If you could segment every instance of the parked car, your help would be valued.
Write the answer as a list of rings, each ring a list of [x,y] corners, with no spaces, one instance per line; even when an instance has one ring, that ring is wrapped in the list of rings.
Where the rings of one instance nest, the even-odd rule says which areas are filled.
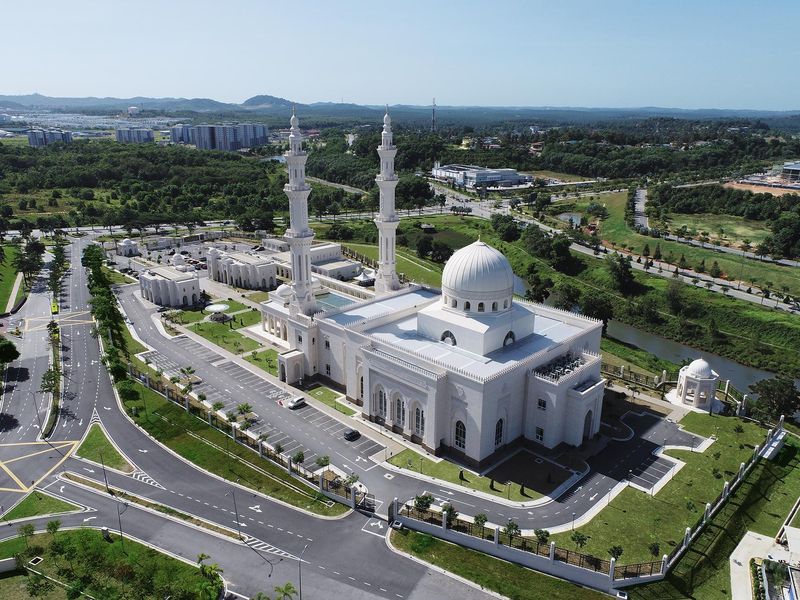
[[[343,437],[347,441],[353,441],[359,438],[361,434],[358,430],[354,429],[347,429],[344,433]]]
[[[305,399],[299,396],[291,399],[285,405],[290,409],[295,409],[305,405]]]

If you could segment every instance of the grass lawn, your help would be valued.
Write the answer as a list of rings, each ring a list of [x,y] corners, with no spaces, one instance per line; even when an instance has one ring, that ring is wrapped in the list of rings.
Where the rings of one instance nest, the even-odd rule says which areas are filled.
[[[237,301],[230,298],[225,299],[215,299],[210,302],[213,303],[222,303],[228,305],[228,309],[223,312],[229,314],[251,308],[249,306]]]
[[[398,247],[397,252],[397,270],[402,273],[409,279],[416,282],[438,287],[441,282],[441,272],[442,266],[432,262],[420,259],[407,250]],[[377,245],[346,242],[345,245],[360,254],[374,260],[378,260],[378,249]]]
[[[277,376],[278,361],[277,358],[277,351],[271,348],[269,348],[263,351],[259,351],[254,354],[252,353],[248,353],[244,356],[245,360],[267,372],[274,376]]]
[[[488,589],[515,600],[599,600],[608,599],[607,595],[516,565],[467,548],[439,540],[428,535],[408,530],[401,532],[392,531],[391,542],[396,548],[478,584],[483,588]]]
[[[340,412],[349,416],[356,414],[356,411],[347,406],[346,404],[338,401],[343,395],[330,388],[323,385],[316,385],[316,386],[308,390],[307,393],[316,399]]]
[[[79,447],[76,454],[88,460],[122,471],[126,473],[130,473],[134,470],[132,466],[108,439],[103,430],[98,424],[93,424],[82,444]]]
[[[490,487],[492,480],[486,477],[481,477],[473,473],[465,471],[465,476],[468,480],[468,485],[461,481],[459,477],[462,470],[460,466],[447,460],[436,462],[425,457],[410,449],[406,449],[389,459],[390,463],[398,467],[411,470],[471,489],[518,501],[528,501],[543,497],[540,493],[526,488],[526,497],[521,494],[519,485],[511,482],[507,484],[495,481],[493,491]]]
[[[258,323],[261,321],[261,311],[254,309],[248,309],[248,310],[238,313],[232,315],[234,319],[234,328],[239,329],[237,328],[249,327]]]
[[[15,571],[0,576],[0,598],[7,600],[27,600],[31,598],[27,591],[26,587],[28,579],[27,575]],[[36,596],[42,600],[67,600],[67,594],[65,589],[56,586],[52,591],[44,595]]]
[[[340,515],[347,511],[347,507],[337,503],[330,506],[327,498],[318,495],[316,490],[306,486],[287,474],[285,469],[259,457],[257,453],[232,441],[229,437],[142,385],[136,383],[136,388],[146,402],[148,419],[145,414],[142,400],[125,403],[127,409],[138,408],[138,415],[134,417],[137,423],[162,443],[186,459],[204,469],[230,480],[240,480],[241,484],[267,495],[318,514],[327,515]],[[252,466],[261,469],[265,474],[255,470]]]
[[[588,178],[582,176],[546,170],[536,170],[529,173],[538,178],[549,178],[558,179],[567,182],[575,182],[588,180]]]
[[[774,461],[760,461],[753,469],[750,475],[663,581],[630,589],[630,599],[637,600],[692,598],[696,600],[727,600],[731,597],[729,557],[745,533],[750,530],[774,537],[800,491],[800,441],[790,436],[784,448]]]
[[[609,217],[603,221],[600,230],[600,235],[603,239],[620,245],[624,243],[633,248],[635,252],[641,253],[645,244],[649,245],[651,253],[655,251],[656,244],[660,244],[662,255],[665,261],[672,252],[675,264],[683,254],[691,267],[695,268],[704,258],[707,273],[715,260],[725,275],[731,278],[748,282],[754,277],[757,284],[764,284],[768,281],[772,283],[771,289],[780,292],[785,285],[791,294],[800,296],[800,270],[791,267],[776,265],[721,252],[714,251],[711,247],[701,248],[673,241],[661,240],[638,234],[629,228],[624,219],[624,210],[627,197],[626,192],[603,195],[602,199],[609,211]],[[714,234],[715,228],[709,233]]]
[[[588,544],[580,551],[608,559],[608,549],[614,545],[621,545],[625,551],[620,562],[625,564],[654,560],[671,551],[674,546],[682,540],[685,528],[693,525],[702,514],[706,503],[713,502],[722,490],[724,483],[733,479],[741,464],[751,456],[754,446],[763,442],[767,431],[750,422],[730,417],[713,416],[697,413],[688,413],[681,422],[685,429],[706,437],[719,433],[719,438],[703,453],[673,450],[666,453],[687,463],[660,492],[653,496],[632,488],[626,488],[588,524],[575,529],[589,536]],[[575,544],[570,541],[571,531],[552,535],[551,539],[561,547],[575,549]],[[654,542],[660,545],[655,559],[648,547]],[[734,429],[738,423],[744,431],[736,433]],[[715,468],[719,473],[719,477],[715,476]]]
[[[122,285],[127,284],[134,283],[136,280],[114,270],[107,267],[103,267],[103,270],[111,283],[114,284],[120,284]]]
[[[601,341],[601,348],[604,362],[617,365],[626,364],[626,366],[632,365],[652,375],[660,375],[663,369],[669,372],[677,370],[679,365],[660,358],[635,346],[622,342],[610,337],[603,337]]]
[[[195,323],[204,319],[210,314],[202,310],[183,309],[185,310],[180,310],[174,313],[174,318],[177,323],[184,324],[188,324]],[[172,318],[173,318],[173,313],[166,313]]]
[[[80,529],[58,532],[55,536],[45,533],[34,535],[27,541],[17,538],[0,543],[0,556],[7,557],[23,551],[26,560],[36,556],[47,557],[36,569],[49,576],[73,582],[80,581],[84,582],[83,592],[96,598],[109,598],[132,597],[155,600],[170,595],[177,597],[193,597],[203,578],[197,566],[184,563],[132,540],[126,538],[123,546],[118,535],[111,535],[112,543],[105,541],[100,531],[89,529]],[[60,542],[61,548],[52,545],[55,539]]]
[[[77,505],[61,500],[35,490],[29,494],[18,504],[13,509],[3,516],[3,520],[8,521],[30,517],[80,510]]]
[[[755,221],[732,215],[716,214],[690,214],[670,213],[668,217],[672,231],[678,230],[682,225],[686,226],[691,236],[698,236],[702,230],[708,233],[709,237],[713,239],[719,239],[719,228],[723,228],[722,241],[727,242],[741,243],[743,239],[749,239],[751,244],[756,244],[764,240],[771,233],[765,221]]]
[[[263,302],[269,300],[269,292],[263,291],[257,291],[246,295],[249,299],[255,302]]]
[[[206,321],[192,325],[190,329],[199,335],[235,354],[252,351],[260,347],[259,343],[242,335],[233,329],[228,323],[224,324],[220,323]]]
[[[8,245],[4,245],[5,259],[0,265],[0,312],[4,312],[10,295],[13,289],[16,278],[17,272],[13,265],[14,258],[17,252],[16,246]]]

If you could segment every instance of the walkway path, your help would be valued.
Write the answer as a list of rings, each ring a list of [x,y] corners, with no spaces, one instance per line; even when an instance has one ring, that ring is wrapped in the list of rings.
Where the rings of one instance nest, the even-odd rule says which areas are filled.
[[[9,296],[5,310],[6,313],[10,313],[13,308],[16,301],[17,296],[19,289],[23,282],[23,274],[18,271],[14,285]]]
[[[750,573],[750,562],[751,558],[765,557],[770,555],[776,559],[789,559],[789,553],[782,547],[775,544],[773,538],[752,532],[747,532],[731,555],[730,560],[732,600],[752,600],[752,589]]]
[[[647,189],[640,188],[636,190],[635,205],[635,218],[636,224],[645,227],[649,227],[649,220],[646,214]]]

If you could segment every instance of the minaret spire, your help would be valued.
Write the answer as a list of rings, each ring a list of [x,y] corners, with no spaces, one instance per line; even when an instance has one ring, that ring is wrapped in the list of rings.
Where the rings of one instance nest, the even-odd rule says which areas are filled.
[[[290,303],[290,310],[312,316],[316,309],[315,299],[313,295],[311,277],[310,248],[315,234],[308,225],[308,197],[311,191],[305,180],[305,167],[307,155],[302,149],[302,136],[294,106],[290,122],[289,149],[285,154],[289,177],[289,181],[284,187],[284,191],[289,199],[290,217],[289,227],[284,234],[290,246],[293,294]]]
[[[377,227],[379,231],[379,266],[375,281],[375,289],[378,294],[384,294],[400,288],[400,283],[396,273],[396,231],[399,224],[399,219],[395,212],[395,190],[398,180],[394,170],[394,161],[397,150],[393,143],[393,137],[390,118],[387,104],[380,146],[376,149],[380,158],[381,167],[380,174],[375,178],[380,192],[380,209],[375,221]]]

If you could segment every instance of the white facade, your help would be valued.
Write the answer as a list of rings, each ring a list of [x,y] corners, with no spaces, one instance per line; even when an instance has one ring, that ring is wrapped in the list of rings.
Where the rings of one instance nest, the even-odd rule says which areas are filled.
[[[394,171],[394,161],[397,151],[393,143],[393,135],[391,129],[391,120],[387,109],[384,119],[384,123],[380,145],[377,149],[381,162],[380,173],[376,178],[376,183],[379,188],[379,212],[375,220],[379,235],[379,247],[378,268],[375,278],[375,289],[378,294],[388,293],[400,288],[400,283],[396,273],[396,231],[399,224],[399,219],[395,212],[395,189],[399,180]]]
[[[211,279],[219,282],[245,289],[271,290],[276,287],[277,266],[271,258],[261,255],[239,252],[226,252],[212,247],[207,254],[208,274]]]
[[[172,267],[157,267],[141,273],[139,280],[141,294],[143,298],[161,306],[179,307],[196,305],[200,300],[201,291],[198,278],[196,273],[188,273],[182,272]]]
[[[719,376],[711,368],[708,362],[700,358],[679,369],[678,382],[673,397],[669,397],[671,401],[700,409],[708,409],[715,398]]]
[[[287,349],[279,358],[279,378],[290,383],[308,377],[323,376],[344,390],[350,400],[362,407],[363,416],[438,454],[449,454],[477,467],[490,463],[508,449],[527,444],[553,448],[563,443],[578,446],[599,432],[604,387],[599,354],[602,323],[586,317],[513,299],[513,273],[506,257],[480,240],[455,252],[446,265],[442,276],[442,293],[417,286],[385,291],[370,301],[339,296],[341,307],[309,315],[292,309],[293,288],[281,285],[262,306],[262,327]]]
[[[140,253],[138,243],[137,241],[128,238],[124,238],[122,242],[118,244],[117,249],[117,253],[121,256],[131,257],[132,256],[138,256]]]

